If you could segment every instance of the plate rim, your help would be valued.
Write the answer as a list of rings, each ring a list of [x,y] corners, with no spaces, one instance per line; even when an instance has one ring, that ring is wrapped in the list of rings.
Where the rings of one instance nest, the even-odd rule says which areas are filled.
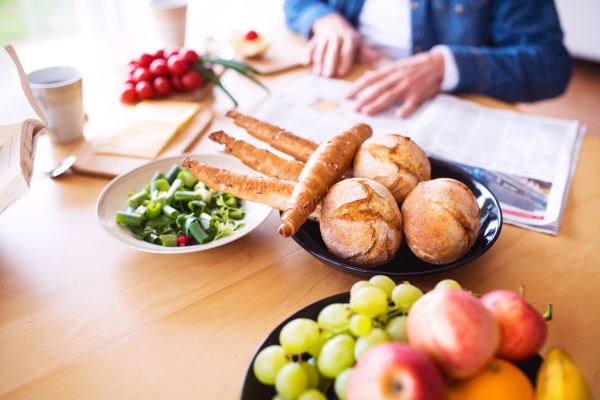
[[[297,244],[314,257],[331,268],[335,268],[329,264],[334,264],[339,268],[346,270],[351,274],[353,272],[358,274],[375,276],[376,275],[384,275],[398,278],[430,275],[445,272],[465,265],[484,255],[495,243],[500,235],[503,225],[503,216],[499,201],[490,189],[479,179],[453,164],[439,158],[428,156],[428,159],[432,162],[443,164],[444,167],[452,169],[461,174],[466,174],[473,180],[485,188],[494,200],[498,207],[499,223],[499,227],[491,241],[480,252],[469,257],[456,262],[440,265],[440,268],[426,271],[408,272],[391,272],[381,271],[374,269],[366,269],[349,265],[338,260],[333,257],[329,258],[323,256],[310,249],[294,235],[292,237]]]
[[[171,159],[179,159],[183,157],[203,157],[208,156],[213,157],[226,158],[232,161],[236,159],[228,157],[226,154],[196,153],[183,153],[180,155],[162,157],[132,168],[120,174],[112,179],[103,189],[97,199],[95,209],[96,219],[102,230],[113,240],[118,243],[131,249],[154,254],[182,254],[212,249],[232,242],[248,234],[263,224],[266,219],[271,215],[274,210],[264,204],[254,203],[265,208],[264,216],[259,220],[254,228],[243,231],[245,227],[241,229],[236,234],[213,241],[215,245],[208,247],[202,245],[179,247],[173,247],[157,246],[156,250],[136,246],[125,242],[114,236],[103,222],[100,209],[101,204],[106,197],[108,192],[121,180],[128,175],[138,170],[160,162],[164,162]]]

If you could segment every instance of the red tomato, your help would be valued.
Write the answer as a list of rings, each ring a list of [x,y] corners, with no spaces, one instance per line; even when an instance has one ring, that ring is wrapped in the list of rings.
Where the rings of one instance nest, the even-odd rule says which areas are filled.
[[[133,73],[136,69],[140,67],[136,62],[131,62],[126,66],[128,74],[133,74]]]
[[[173,55],[175,55],[179,53],[179,48],[177,47],[168,47],[168,48],[164,50],[163,57],[163,58],[167,60]]]
[[[139,98],[143,99],[147,99],[152,98],[152,97],[154,93],[153,87],[151,82],[147,81],[144,80],[137,83],[135,87],[135,90]]]
[[[164,58],[164,50],[159,50],[153,55],[155,60],[156,59]]]
[[[152,55],[145,53],[141,55],[138,61],[138,63],[141,67],[148,68],[154,59],[154,58]]]
[[[132,79],[137,83],[141,81],[148,81],[152,80],[153,76],[152,75],[148,70],[149,69],[142,67],[138,67],[134,72],[132,76]]]
[[[201,87],[202,83],[202,78],[200,74],[196,71],[188,71],[187,73],[182,76],[181,81],[183,85],[183,87],[187,90],[192,90]]]
[[[153,85],[155,90],[159,95],[166,96],[170,94],[172,90],[172,85],[168,78],[164,77],[157,77],[154,81]]]
[[[168,74],[167,63],[164,59],[160,58],[155,60],[151,63],[149,68],[149,72],[155,76],[165,76]]]
[[[171,76],[171,81],[173,88],[174,91],[182,91],[183,89],[183,85],[181,79],[181,77],[176,75],[172,75],[174,76]]]
[[[177,55],[173,55],[168,59],[167,63],[167,67],[170,73],[174,75],[182,75],[188,70],[188,66],[186,62],[183,60]]]
[[[248,31],[245,37],[246,40],[253,40],[257,38],[258,36],[258,35],[255,31],[251,30],[249,31]]]
[[[122,93],[121,94],[121,101],[128,104],[132,104],[136,102],[137,101],[137,97],[135,88],[133,84],[126,84],[124,89]]]
[[[131,84],[135,86],[135,85],[137,82],[130,76],[125,83],[127,84]]]
[[[190,65],[197,63],[199,58],[197,53],[193,50],[192,49],[182,48],[179,53],[179,57],[184,60]]]

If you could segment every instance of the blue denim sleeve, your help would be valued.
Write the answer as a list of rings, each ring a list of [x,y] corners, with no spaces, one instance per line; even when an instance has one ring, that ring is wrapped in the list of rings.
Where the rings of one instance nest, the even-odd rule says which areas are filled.
[[[501,0],[494,2],[492,9],[491,36],[492,46],[477,47],[458,45],[448,45],[454,55],[460,74],[460,79],[456,91],[479,92],[506,101],[533,101],[557,96],[564,92],[572,73],[571,59],[562,42],[563,37],[553,0]]]
[[[284,4],[284,11],[286,19],[286,23],[289,28],[307,38],[309,37],[314,21],[319,18],[328,14],[337,12],[336,8],[328,4],[323,0],[286,0]]]

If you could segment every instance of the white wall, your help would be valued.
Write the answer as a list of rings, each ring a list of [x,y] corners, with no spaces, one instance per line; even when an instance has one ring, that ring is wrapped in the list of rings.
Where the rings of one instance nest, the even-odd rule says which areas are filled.
[[[600,61],[600,0],[555,0],[565,37],[565,44],[569,51],[573,57],[596,61]]]

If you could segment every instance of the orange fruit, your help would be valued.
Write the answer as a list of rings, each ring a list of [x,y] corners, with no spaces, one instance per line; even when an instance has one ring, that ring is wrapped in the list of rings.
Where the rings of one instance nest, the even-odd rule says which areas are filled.
[[[534,400],[534,390],[532,384],[524,373],[514,365],[507,361],[495,358],[492,362],[497,366],[496,371],[492,366],[488,365],[482,372],[471,378],[448,385],[446,393],[447,400]]]

